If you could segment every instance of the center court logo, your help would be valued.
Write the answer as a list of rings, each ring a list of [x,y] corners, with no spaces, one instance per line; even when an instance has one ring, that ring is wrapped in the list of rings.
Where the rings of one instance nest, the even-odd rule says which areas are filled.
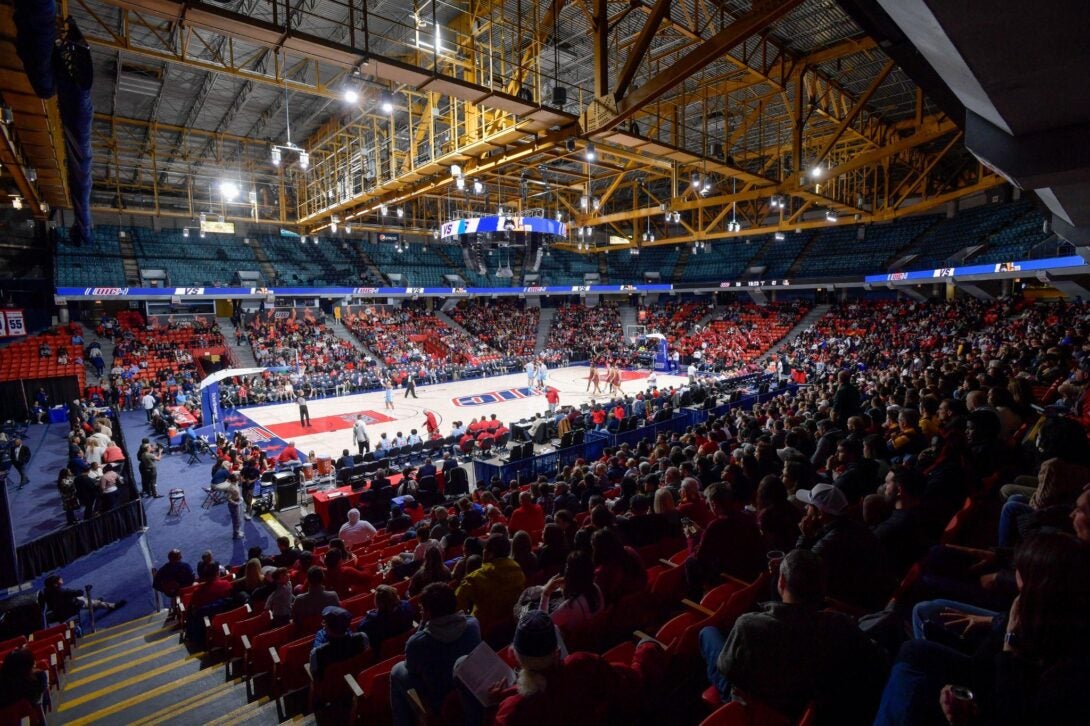
[[[470,407],[504,402],[544,395],[545,391],[537,390],[527,387],[520,387],[459,397],[452,399],[455,406],[462,407]]]

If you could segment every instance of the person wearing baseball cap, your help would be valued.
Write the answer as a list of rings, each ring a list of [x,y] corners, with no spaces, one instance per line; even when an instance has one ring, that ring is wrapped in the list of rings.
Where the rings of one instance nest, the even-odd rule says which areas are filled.
[[[499,693],[499,705],[494,723],[498,726],[555,726],[566,723],[589,723],[597,720],[595,715],[608,711],[611,722],[637,721],[644,711],[646,686],[661,679],[665,662],[665,653],[657,643],[647,638],[638,645],[631,664],[611,664],[599,655],[581,651],[563,658],[558,631],[549,615],[542,610],[532,610],[520,617],[511,646],[520,668],[515,686]]]
[[[806,506],[806,513],[799,525],[801,534],[796,547],[809,550],[822,557],[829,575],[828,589],[831,596],[865,608],[881,609],[896,583],[888,571],[883,549],[874,534],[862,523],[847,515],[848,501],[839,488],[831,484],[819,483],[809,490],[799,489],[795,498]]]
[[[321,679],[325,669],[332,664],[352,658],[363,653],[368,648],[368,639],[365,634],[358,632],[350,632],[352,614],[347,610],[338,606],[329,605],[322,610],[323,638],[316,637],[315,646],[311,652],[310,661],[311,674],[316,682]]]

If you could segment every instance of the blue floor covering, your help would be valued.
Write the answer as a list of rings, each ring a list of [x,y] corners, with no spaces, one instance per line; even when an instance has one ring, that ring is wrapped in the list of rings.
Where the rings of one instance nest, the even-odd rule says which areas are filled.
[[[58,472],[67,464],[67,440],[68,424],[39,424],[30,426],[24,442],[31,451],[31,459],[26,469],[29,481],[24,487],[18,488],[19,475],[13,468],[9,474],[8,496],[11,509],[14,537],[17,546],[50,533],[65,526],[65,518],[56,484]]]
[[[266,551],[275,550],[275,536],[257,519],[244,523],[244,540],[233,540],[227,505],[222,504],[203,509],[204,493],[201,488],[208,485],[212,462],[211,456],[203,455],[200,464],[188,464],[186,454],[163,455],[158,472],[158,489],[163,499],[143,499],[148,528],[75,561],[59,570],[69,587],[80,587],[88,583],[94,584],[94,596],[110,601],[125,599],[130,602],[123,610],[101,615],[101,625],[114,624],[152,612],[154,605],[149,564],[158,566],[165,562],[169,549],[180,548],[186,561],[195,564],[204,550],[210,550],[222,564],[243,564],[249,546],[260,546]],[[9,487],[16,541],[21,543],[63,527],[64,519],[55,483],[57,473],[67,459],[64,424],[33,426],[27,439],[33,454],[28,473],[31,482],[18,492],[14,484]],[[152,434],[142,411],[122,412],[121,421],[131,457],[135,457],[142,438]],[[169,514],[168,491],[173,488],[184,489],[189,510],[177,515]],[[36,588],[41,587],[42,577],[31,583]]]

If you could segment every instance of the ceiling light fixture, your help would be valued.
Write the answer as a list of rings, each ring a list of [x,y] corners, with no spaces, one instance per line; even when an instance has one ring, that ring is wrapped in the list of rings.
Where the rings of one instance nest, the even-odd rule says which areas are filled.
[[[404,214],[404,210],[401,206],[396,209],[396,216],[399,218],[403,218],[405,213]]]
[[[271,151],[271,161],[274,166],[279,167],[282,157],[282,153],[279,147],[274,146]]]
[[[830,223],[836,223],[838,220],[838,215],[832,210],[827,210],[825,213],[825,220]]]
[[[184,227],[183,229],[182,227],[182,234],[183,238],[188,238],[189,236],[189,229],[188,227]]]
[[[596,150],[595,146],[592,142],[588,142],[585,148],[584,153],[584,158],[588,161],[594,161],[596,158]]]
[[[379,206],[380,215],[382,216],[386,216],[388,212],[388,207],[384,204],[383,204]]]
[[[309,156],[308,152],[304,151],[299,152],[298,162],[301,169],[306,170],[309,166]]]
[[[351,104],[356,104],[359,100],[359,95],[357,91],[353,88],[345,88],[343,95],[343,99],[346,103]]]
[[[785,237],[784,233],[780,232],[776,232],[774,235],[774,240],[777,241],[784,241]]]
[[[482,194],[484,190],[484,187],[482,183],[478,178],[473,181],[473,189],[474,193],[478,194]]]
[[[380,107],[383,113],[390,114],[394,111],[394,99],[392,94],[388,90],[383,90],[380,95]]]
[[[238,197],[240,192],[238,184],[231,180],[223,180],[220,184],[220,188],[221,196],[228,202],[234,202]]]

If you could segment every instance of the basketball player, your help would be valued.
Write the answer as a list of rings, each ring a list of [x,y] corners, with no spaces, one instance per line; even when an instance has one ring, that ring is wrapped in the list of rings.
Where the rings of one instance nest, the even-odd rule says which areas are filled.
[[[384,382],[385,394],[384,392],[385,400],[385,409],[392,410],[394,409],[393,396],[393,384],[391,378],[387,377]]]
[[[544,390],[547,376],[547,368],[544,361],[539,361],[536,368],[537,390]]]

